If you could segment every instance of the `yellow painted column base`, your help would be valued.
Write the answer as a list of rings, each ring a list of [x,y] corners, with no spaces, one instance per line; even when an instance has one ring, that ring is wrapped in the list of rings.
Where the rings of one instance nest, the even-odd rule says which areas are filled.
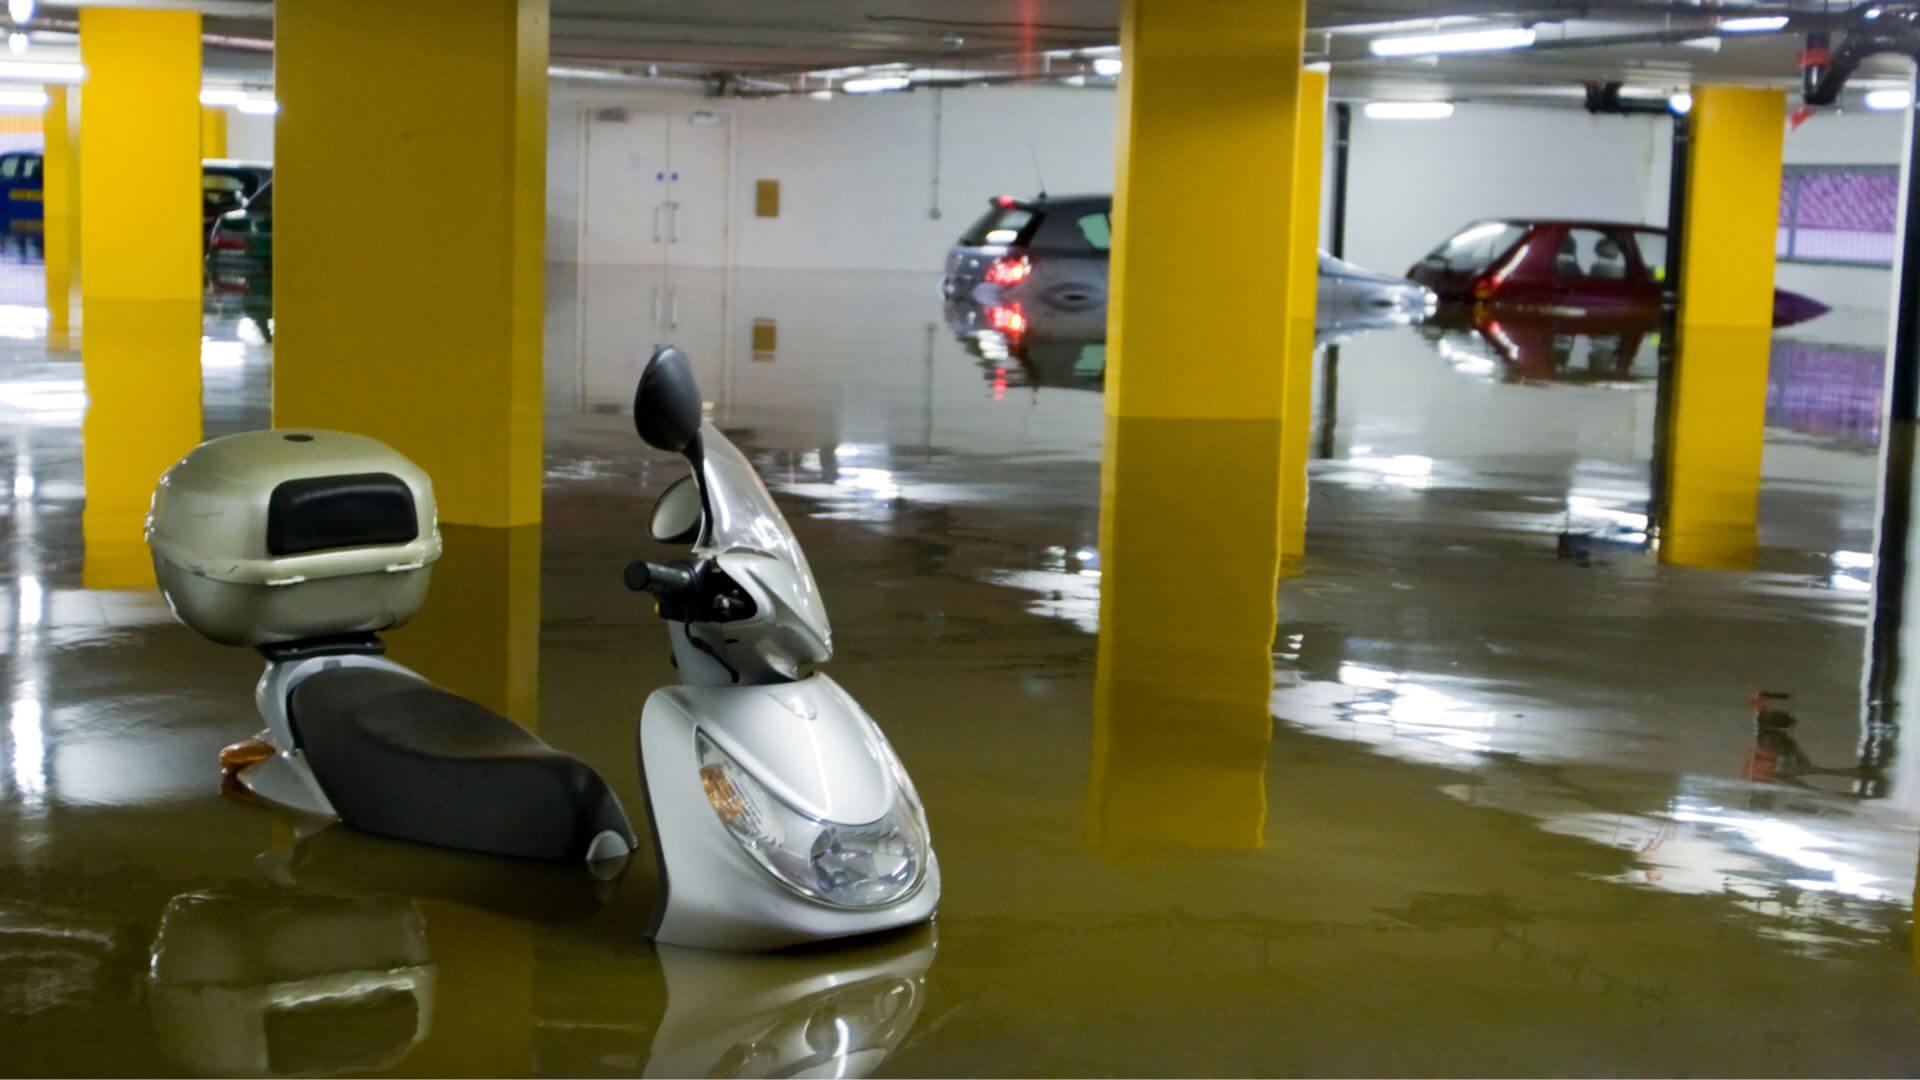
[[[82,521],[85,556],[82,578],[87,589],[150,589],[155,581],[144,537],[144,520],[159,476],[202,439],[200,384],[201,307],[193,301],[126,301],[95,298],[89,305],[81,358],[87,402],[82,428],[82,458],[86,498]]]
[[[532,728],[538,727],[538,670],[541,599],[541,533],[539,524],[503,529],[442,524],[443,555],[434,565],[427,600],[421,612],[408,623],[387,635],[391,655],[438,684]]]
[[[1094,694],[1094,752],[1087,815],[1089,845],[1111,852],[1139,843],[1168,843],[1202,847],[1253,848],[1263,843],[1266,812],[1265,770],[1271,739],[1272,655],[1277,587],[1279,504],[1273,469],[1281,454],[1279,422],[1108,418],[1102,475],[1100,632]]]
[[[1668,423],[1665,492],[1659,552],[1662,563],[1721,569],[1744,569],[1752,567],[1757,549],[1758,498],[1761,484],[1770,333],[1766,328],[1732,329],[1690,328],[1680,337]]]

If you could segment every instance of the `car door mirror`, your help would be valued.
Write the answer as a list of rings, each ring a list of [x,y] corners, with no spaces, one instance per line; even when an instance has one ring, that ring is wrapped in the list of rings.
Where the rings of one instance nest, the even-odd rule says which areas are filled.
[[[691,543],[698,537],[703,518],[703,508],[700,490],[694,476],[690,475],[676,481],[665,490],[656,502],[650,524],[650,531],[655,541],[678,544]]]

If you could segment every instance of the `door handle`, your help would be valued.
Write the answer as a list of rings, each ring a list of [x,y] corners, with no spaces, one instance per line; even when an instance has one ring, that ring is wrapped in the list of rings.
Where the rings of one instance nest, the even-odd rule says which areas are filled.
[[[679,203],[675,201],[665,204],[669,211],[669,226],[668,243],[678,243],[678,233],[677,226]]]
[[[661,213],[665,208],[665,204],[659,204],[653,209],[652,218],[652,240],[657,243],[662,240],[661,219]]]
[[[660,325],[662,318],[662,312],[660,296],[660,289],[657,285],[652,288],[652,308],[653,320],[656,326]]]
[[[676,287],[669,287],[668,293],[669,297],[669,328],[678,329],[678,293]]]

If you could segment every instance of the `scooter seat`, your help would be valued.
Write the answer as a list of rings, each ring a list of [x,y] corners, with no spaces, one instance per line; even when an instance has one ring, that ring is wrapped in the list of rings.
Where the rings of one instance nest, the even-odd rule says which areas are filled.
[[[417,678],[375,668],[343,667],[317,672],[301,681],[288,698],[289,716],[296,740],[320,785],[345,824],[364,832],[452,848],[547,860],[580,860],[602,831],[612,830],[631,848],[634,838],[625,812],[604,781],[587,763],[550,747],[510,719]]]

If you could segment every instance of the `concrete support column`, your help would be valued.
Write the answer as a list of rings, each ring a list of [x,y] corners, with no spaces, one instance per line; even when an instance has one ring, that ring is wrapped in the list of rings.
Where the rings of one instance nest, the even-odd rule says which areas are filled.
[[[1282,449],[1281,546],[1283,557],[1305,554],[1308,495],[1307,463],[1310,458],[1317,295],[1320,206],[1328,74],[1325,70],[1303,70],[1300,75],[1295,134],[1293,205],[1287,252],[1290,296],[1287,310]]]
[[[77,128],[74,109],[78,95],[67,85],[54,84],[44,87],[48,100],[42,118],[43,140],[42,188],[43,192],[43,237],[49,350],[57,352],[69,349],[78,256],[79,186]]]
[[[1303,0],[1222,0],[1199,7],[1179,0],[1126,0],[1122,16],[1119,121],[1100,540],[1102,588],[1094,705],[1094,757],[1088,809],[1088,842],[1099,850],[1145,841],[1243,848],[1262,844],[1280,546],[1287,328],[1298,317],[1311,320],[1311,291],[1303,313],[1294,278],[1303,262],[1292,256],[1298,207]],[[1285,238],[1290,257],[1270,258],[1275,238]]]
[[[421,464],[434,480],[444,522],[494,527],[525,525],[540,520],[545,111],[548,17],[546,0],[283,0],[276,9],[276,314],[274,424],[345,429],[382,439]]]
[[[1754,558],[1770,335],[1772,323],[1776,234],[1785,116],[1783,91],[1704,85],[1693,88],[1680,267],[1679,348],[1667,444],[1662,562],[1729,569],[1751,566]]]
[[[87,324],[81,350],[89,405],[83,425],[85,582],[91,588],[148,588],[153,580],[141,530],[154,483],[165,469],[201,440],[199,339],[201,323],[200,17],[196,12],[87,7],[80,11],[81,54],[89,75],[82,95],[81,136],[88,160],[79,177],[80,217],[89,223],[81,235],[82,299]]]
[[[228,112],[224,107],[202,106],[201,117],[201,154],[203,158],[224,158],[228,156]]]

